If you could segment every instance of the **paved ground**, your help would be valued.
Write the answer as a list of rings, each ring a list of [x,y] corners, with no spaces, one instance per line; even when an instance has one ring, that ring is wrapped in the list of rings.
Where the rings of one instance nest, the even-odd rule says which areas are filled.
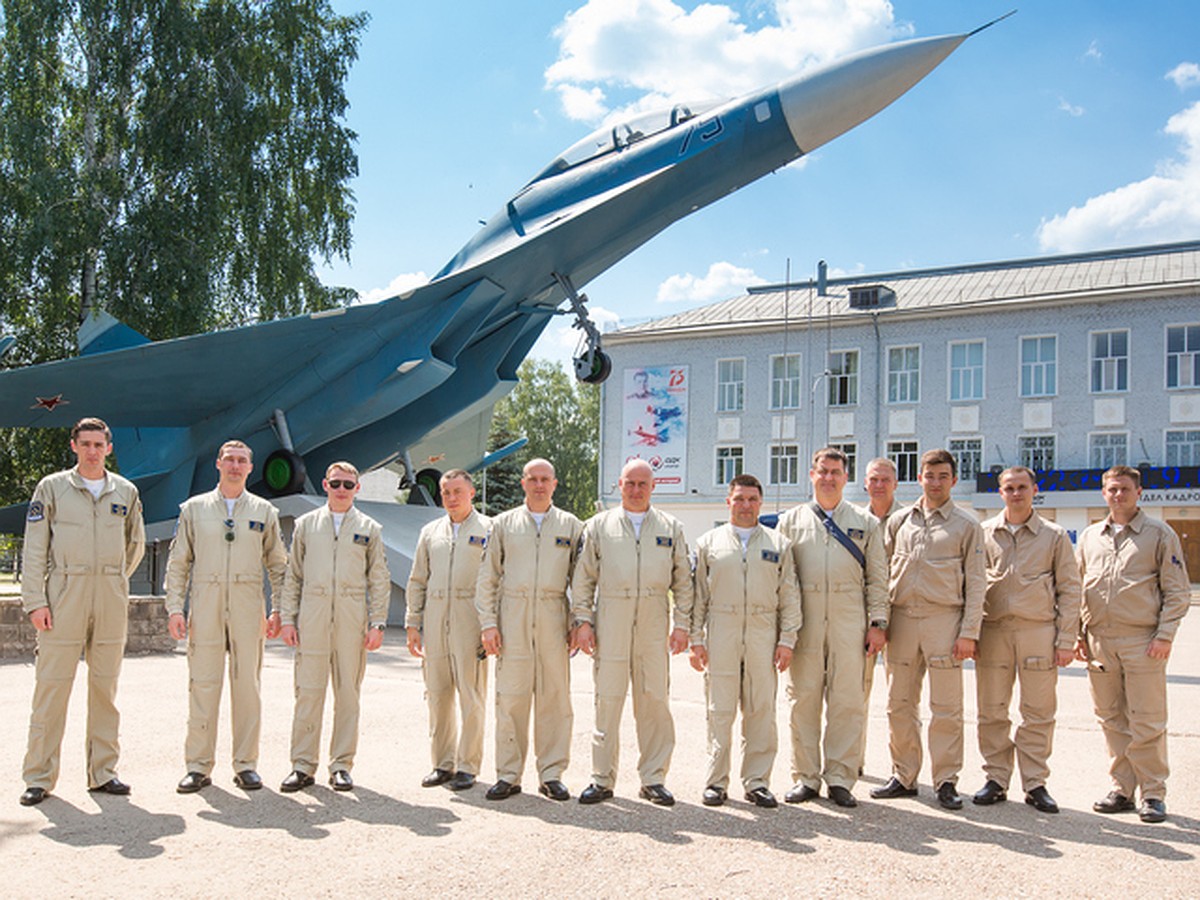
[[[124,716],[121,776],[135,786],[131,798],[90,795],[85,789],[82,748],[84,672],[81,668],[64,746],[63,775],[53,796],[35,809],[17,805],[32,677],[31,664],[0,664],[0,854],[6,897],[113,896],[331,896],[361,891],[377,895],[628,896],[905,896],[1040,896],[1052,891],[1081,897],[1126,895],[1197,896],[1200,885],[1200,613],[1194,612],[1179,634],[1170,668],[1172,776],[1168,824],[1149,827],[1130,815],[1100,817],[1089,806],[1108,789],[1103,741],[1093,719],[1083,670],[1076,664],[1061,677],[1058,737],[1050,788],[1064,809],[1059,816],[1040,815],[1020,801],[951,813],[939,809],[926,781],[917,799],[874,803],[865,794],[888,773],[882,682],[875,686],[866,781],[858,786],[859,809],[842,812],[827,801],[760,812],[739,799],[718,810],[702,807],[704,722],[701,679],[678,657],[672,670],[678,744],[669,784],[681,802],[669,810],[637,800],[632,721],[625,716],[622,772],[615,801],[596,807],[554,803],[536,795],[536,776],[526,776],[528,793],[499,804],[483,800],[483,785],[461,795],[418,786],[429,765],[420,671],[394,630],[367,670],[356,792],[338,795],[323,784],[300,794],[281,795],[276,786],[290,769],[287,752],[292,697],[290,651],[272,641],[263,676],[266,707],[260,768],[269,788],[249,796],[231,785],[227,731],[222,734],[214,786],[195,796],[176,795],[186,712],[186,660],[183,654],[127,659],[119,699]],[[591,668],[582,656],[574,661],[575,725],[574,759],[566,780],[574,795],[588,780]],[[967,765],[960,786],[971,792],[983,783],[974,742],[974,702],[968,701]],[[788,787],[787,756],[782,753],[772,785],[780,795]],[[493,770],[490,745],[485,758],[485,780]]]

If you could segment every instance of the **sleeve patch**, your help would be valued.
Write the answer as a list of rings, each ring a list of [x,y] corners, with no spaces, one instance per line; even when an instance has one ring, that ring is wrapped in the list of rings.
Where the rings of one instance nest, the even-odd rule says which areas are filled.
[[[35,522],[42,521],[45,517],[44,504],[40,501],[35,501],[30,503],[27,514],[27,522]]]

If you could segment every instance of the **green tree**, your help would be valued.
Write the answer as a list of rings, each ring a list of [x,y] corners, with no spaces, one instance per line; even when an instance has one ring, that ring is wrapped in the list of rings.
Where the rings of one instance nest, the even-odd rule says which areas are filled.
[[[344,123],[347,102],[343,88],[368,16],[336,16],[328,0],[0,0],[0,329],[19,338],[5,363],[28,364],[73,355],[77,326],[88,313],[104,309],[155,340],[335,306],[353,299],[353,292],[320,284],[313,259],[348,256],[354,199],[347,183],[358,172],[353,133]],[[0,473],[0,503],[24,499],[34,471],[43,475],[48,451],[41,438],[19,431],[1,439],[13,471]]]
[[[554,463],[559,484],[555,496],[556,505],[586,519],[594,513],[597,494],[599,424],[599,386],[578,383],[558,363],[528,358],[518,369],[518,383],[512,393],[498,403],[494,412],[490,448],[494,449],[504,445],[515,436],[527,436],[528,443],[507,461],[519,479],[519,469],[529,460],[540,456]],[[489,474],[489,509],[500,511],[493,501],[491,482],[497,465]],[[510,506],[523,501],[519,494]]]

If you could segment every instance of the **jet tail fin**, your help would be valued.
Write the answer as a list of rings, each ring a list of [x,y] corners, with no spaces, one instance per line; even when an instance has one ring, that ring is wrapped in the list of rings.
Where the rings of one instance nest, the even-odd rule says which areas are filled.
[[[106,312],[102,311],[96,314],[88,316],[81,325],[77,333],[78,344],[81,356],[129,348],[152,342],[148,338]]]

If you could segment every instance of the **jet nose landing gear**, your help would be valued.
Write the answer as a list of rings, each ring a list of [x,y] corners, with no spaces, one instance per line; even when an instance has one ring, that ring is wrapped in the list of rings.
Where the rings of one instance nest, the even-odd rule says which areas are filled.
[[[574,369],[576,378],[583,383],[596,384],[604,382],[612,372],[611,358],[601,348],[601,335],[595,324],[591,319],[586,308],[587,296],[577,292],[568,276],[555,272],[554,277],[563,290],[576,318],[573,327],[583,331],[581,352],[574,359]]]

